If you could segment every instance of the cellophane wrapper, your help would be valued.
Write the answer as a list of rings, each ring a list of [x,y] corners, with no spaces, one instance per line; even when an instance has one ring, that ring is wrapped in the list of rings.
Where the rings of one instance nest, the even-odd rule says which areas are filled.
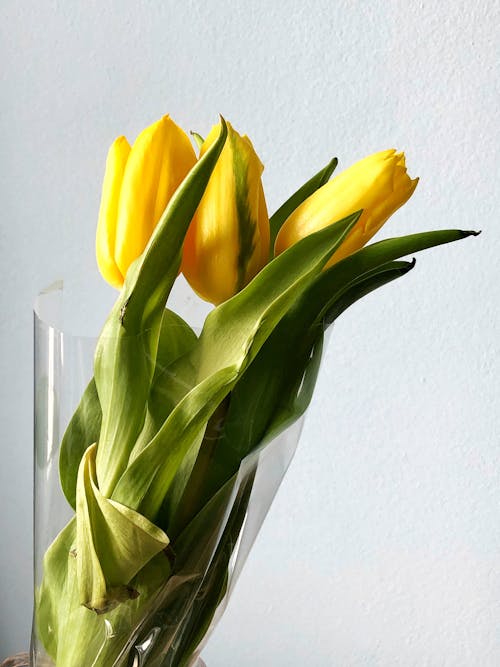
[[[233,480],[218,496],[216,513],[212,512],[203,539],[189,545],[188,556],[173,565],[172,574],[143,600],[140,614],[129,612],[127,602],[122,603],[114,613],[97,615],[88,609],[84,612],[93,615],[92,636],[88,636],[88,651],[81,658],[81,667],[130,667],[202,667],[200,654],[210,635],[227,606],[231,593],[296,449],[303,423],[301,417],[273,440],[257,448],[243,460]],[[62,286],[57,285],[38,296],[34,314],[35,338],[34,398],[35,412],[34,560],[35,600],[31,652],[32,667],[69,667],[50,658],[39,636],[50,635],[51,628],[40,626],[36,601],[44,575],[44,557],[51,544],[75,514],[62,493],[59,477],[59,446],[66,427],[93,373],[93,360],[97,337],[79,336],[64,330],[61,324]],[[82,613],[81,606],[67,609],[66,633],[72,633],[72,617]],[[81,632],[81,625],[75,623],[74,632]]]

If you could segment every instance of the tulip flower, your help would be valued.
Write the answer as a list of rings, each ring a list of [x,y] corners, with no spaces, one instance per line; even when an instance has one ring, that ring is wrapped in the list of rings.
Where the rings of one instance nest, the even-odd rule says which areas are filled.
[[[248,137],[239,135],[228,123],[228,138],[213,172],[186,236],[183,250],[182,271],[191,286],[200,297],[215,304],[223,302],[238,292],[256,275],[269,259],[269,219],[261,179],[263,166]],[[210,132],[201,147],[200,156],[204,154],[218,136],[220,129],[217,124]]]
[[[407,173],[404,154],[391,149],[373,154],[359,161],[327,183],[306,199],[285,221],[277,236],[275,246],[275,255],[279,254],[302,238],[339,220],[356,211],[363,210],[358,222],[328,262],[329,266],[360,249],[372,238],[392,214],[408,200],[417,185],[418,179],[411,179]]]
[[[196,162],[196,154],[189,138],[167,115],[141,132],[131,148],[125,137],[120,137],[112,144],[107,158],[96,238],[96,257],[101,274],[114,287],[121,288],[130,264],[142,254],[158,222],[174,192]]]

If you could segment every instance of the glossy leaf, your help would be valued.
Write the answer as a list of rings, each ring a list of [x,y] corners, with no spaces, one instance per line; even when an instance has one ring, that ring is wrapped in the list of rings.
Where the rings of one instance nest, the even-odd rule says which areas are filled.
[[[182,383],[172,364],[189,353],[197,343],[197,337],[195,333],[183,319],[171,311],[167,309],[163,318],[155,369],[147,404],[147,411],[144,425],[134,447],[131,458],[132,461],[152,439],[159,430],[174,407],[185,394],[186,386]]]
[[[331,324],[348,308],[360,299],[375,290],[406,274],[415,267],[416,263],[414,259],[412,262],[403,261],[397,262],[390,262],[379,267],[372,272],[363,275],[359,280],[354,282],[351,286],[346,288],[344,292],[333,300],[329,300],[327,309],[323,320],[326,329]]]
[[[136,592],[128,584],[153,558],[167,547],[169,540],[166,534],[140,514],[115,501],[105,498],[99,490],[96,477],[95,464],[96,445],[94,443],[85,453],[80,466],[77,489],[77,530],[76,551],[80,604],[98,613],[108,611],[121,602],[135,598]]]
[[[94,378],[93,377],[86,389],[62,439],[59,456],[59,475],[62,489],[70,505],[76,509],[76,485],[79,465],[86,449],[98,440],[101,426],[102,414]]]
[[[212,311],[208,316],[198,342],[190,355],[180,360],[179,365],[189,370],[196,369],[196,385],[178,404],[153,440],[130,464],[117,485],[113,497],[120,502],[140,511],[153,520],[168,491],[177,469],[217,406],[233,387],[241,374],[252,360],[277,323],[320,271],[330,256],[340,244],[360,215],[356,213],[341,221],[302,240],[265,267],[242,292]]]
[[[166,301],[178,273],[184,237],[224,144],[228,129],[222,120],[220,136],[193,168],[174,194],[156,228],[144,253],[129,268],[123,289],[107,320],[99,340],[95,357],[95,379],[103,416],[97,456],[97,471],[102,492],[108,497],[126,466],[131,451],[145,420],[146,405],[155,366],[161,320]]]
[[[70,505],[75,509],[76,505],[76,485],[79,465],[85,451],[93,443],[98,441],[102,418],[102,414],[94,378],[88,385],[64,435],[61,445],[59,459],[59,470],[62,489]],[[148,409],[145,424],[141,436],[147,444],[158,429],[157,425],[159,418],[163,424],[168,413],[164,411],[167,406],[163,395],[169,385],[169,367],[175,360],[188,352],[196,341],[196,336],[187,323],[173,311],[166,309],[163,314],[154,376],[151,393],[148,399]]]
[[[390,262],[394,258],[443,243],[463,238],[469,233],[452,230],[427,233],[383,241],[366,248],[320,274],[300,298],[295,306],[276,327],[253,362],[232,391],[222,436],[201,451],[192,474],[201,482],[194,484],[189,483],[172,527],[174,535],[189,517],[186,513],[188,507],[192,514],[235,472],[243,458],[261,442],[272,418],[280,408],[280,401],[284,401],[283,415],[287,412],[286,403],[300,384],[310,353],[322,332],[325,318],[327,325],[352,303],[371,291],[404,274],[414,266],[411,262]],[[289,423],[283,416],[282,423]]]
[[[140,627],[147,618],[152,601],[160,588],[165,585],[171,574],[171,563],[165,554],[161,553],[150,561],[146,567],[131,581],[130,588],[138,593],[131,599],[102,616],[80,605],[77,570],[76,537],[76,520],[72,519],[54,541],[45,554],[43,567],[44,575],[41,586],[36,592],[36,610],[37,632],[54,664],[66,667],[82,667],[82,655],[94,667],[107,667],[127,664],[127,656],[134,638],[129,629]]]
[[[327,183],[337,166],[338,162],[338,158],[333,158],[328,164],[303,185],[287,200],[280,207],[270,218],[270,257],[274,257],[274,244],[276,237],[284,222],[300,204],[318,189]]]
[[[385,265],[401,257],[443,244],[459,240],[476,234],[476,232],[456,230],[441,230],[387,239],[367,246],[335,264],[320,275],[315,284],[311,289],[314,294],[314,299],[325,304],[318,317],[324,318],[334,304],[348,289],[364,279],[384,270]],[[311,302],[311,294],[308,301]]]
[[[201,148],[205,140],[204,139],[200,134],[194,131],[191,131],[190,133],[194,140],[199,150]]]

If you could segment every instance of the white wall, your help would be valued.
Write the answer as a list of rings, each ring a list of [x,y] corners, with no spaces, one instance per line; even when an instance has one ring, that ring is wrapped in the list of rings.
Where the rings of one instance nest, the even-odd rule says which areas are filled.
[[[105,151],[117,133],[133,137],[146,124],[168,111],[183,126],[205,132],[221,112],[252,139],[266,165],[265,184],[271,209],[335,153],[344,166],[370,152],[392,146],[406,149],[410,173],[422,177],[414,198],[389,224],[388,234],[443,227],[482,228],[483,236],[422,254],[412,274],[359,304],[338,321],[299,451],[252,554],[229,609],[205,653],[209,667],[449,666],[490,667],[500,664],[500,478],[498,354],[499,319],[498,148],[498,45],[499,3],[492,0],[423,2],[241,1],[29,1],[3,0],[1,10],[2,111],[0,116],[1,304],[0,655],[27,647],[31,604],[32,347],[31,306],[35,292],[59,276],[99,285],[92,249]]]

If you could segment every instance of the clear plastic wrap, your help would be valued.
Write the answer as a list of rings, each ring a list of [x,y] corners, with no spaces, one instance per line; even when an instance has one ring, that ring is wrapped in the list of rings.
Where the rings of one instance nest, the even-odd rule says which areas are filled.
[[[304,418],[291,419],[276,437],[269,436],[242,461],[236,472],[197,514],[173,545],[155,557],[148,565],[147,585],[131,583],[135,596],[109,612],[97,614],[72,601],[64,608],[64,618],[57,617],[59,627],[55,630],[53,620],[56,615],[46,613],[44,579],[51,550],[62,549],[67,555],[67,564],[60,578],[65,578],[64,590],[49,592],[54,596],[66,594],[69,586],[76,585],[74,563],[78,555],[72,552],[71,536],[63,537],[74,520],[74,512],[62,492],[59,471],[60,443],[67,425],[93,373],[93,362],[96,338],[80,337],[64,332],[58,319],[62,293],[59,285],[39,296],[35,310],[35,605],[31,653],[33,667],[91,667],[167,667],[203,667],[200,654],[212,630],[225,610],[233,588],[296,449]],[[77,647],[73,652],[70,645],[84,646],[85,657]]]

